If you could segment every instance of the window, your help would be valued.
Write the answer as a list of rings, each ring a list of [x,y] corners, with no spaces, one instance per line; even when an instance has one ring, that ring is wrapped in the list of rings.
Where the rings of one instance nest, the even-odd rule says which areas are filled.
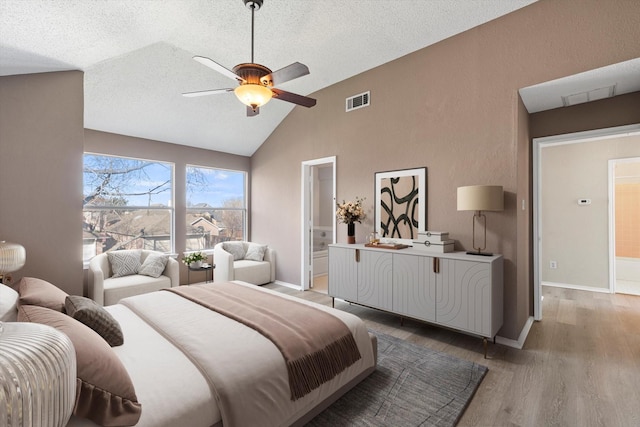
[[[168,252],[173,252],[173,164],[161,162],[85,153],[83,168],[83,260],[88,260],[98,254],[112,250],[140,248]]]
[[[232,240],[247,240],[245,235],[247,214],[246,203],[246,173],[242,172],[194,166],[187,166],[186,172],[187,200],[187,206],[186,219],[187,223],[186,250],[190,251],[211,249],[217,242]]]

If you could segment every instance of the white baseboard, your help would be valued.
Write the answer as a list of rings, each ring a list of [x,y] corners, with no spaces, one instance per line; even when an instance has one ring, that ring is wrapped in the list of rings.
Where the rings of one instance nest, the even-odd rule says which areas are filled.
[[[290,288],[301,291],[303,290],[301,286],[277,280],[273,282],[273,283]]]
[[[550,282],[543,281],[540,285],[545,286],[571,289],[578,290],[595,292],[604,293],[611,293],[611,290],[608,288],[599,288],[579,285],[569,284]]]
[[[533,324],[534,320],[533,316],[530,316],[527,320],[519,336],[518,340],[509,339],[500,336],[496,336],[496,343],[497,343],[518,349],[522,349],[523,347],[529,332]]]

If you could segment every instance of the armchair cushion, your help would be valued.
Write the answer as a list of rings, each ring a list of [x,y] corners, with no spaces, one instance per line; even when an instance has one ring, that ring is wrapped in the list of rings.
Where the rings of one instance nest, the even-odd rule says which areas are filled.
[[[144,275],[156,278],[160,277],[165,269],[169,256],[164,254],[158,253],[152,253],[147,256],[139,270],[138,274]]]
[[[245,260],[249,260],[262,262],[264,259],[264,255],[268,245],[262,245],[255,243],[249,243],[247,251],[244,257]],[[235,261],[235,256],[234,259]]]
[[[137,274],[141,264],[141,250],[122,250],[107,253],[113,274],[112,275],[114,278]]]
[[[223,242],[223,249],[233,255],[234,262],[236,261],[244,259],[246,251],[245,246],[243,242]]]

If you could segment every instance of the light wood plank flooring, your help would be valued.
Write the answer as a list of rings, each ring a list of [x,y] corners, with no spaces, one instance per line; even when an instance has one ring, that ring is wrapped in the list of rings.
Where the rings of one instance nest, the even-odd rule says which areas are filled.
[[[336,307],[357,315],[364,320],[368,327],[399,338],[487,366],[489,371],[460,421],[458,426],[595,426],[640,427],[640,297],[620,294],[607,294],[548,287],[544,287],[543,320],[533,325],[523,349],[519,350],[505,346],[489,344],[489,359],[484,359],[481,339],[418,322],[405,320],[402,327],[397,316],[336,300]],[[318,292],[302,292],[270,283],[269,288],[327,305],[331,305],[331,298]]]

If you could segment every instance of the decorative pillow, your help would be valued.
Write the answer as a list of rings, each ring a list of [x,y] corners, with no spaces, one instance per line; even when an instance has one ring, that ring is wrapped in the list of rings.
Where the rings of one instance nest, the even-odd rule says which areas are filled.
[[[111,347],[119,346],[123,344],[123,334],[119,324],[112,315],[94,301],[86,297],[74,295],[70,295],[66,297],[65,306],[67,314],[90,328],[100,335]]]
[[[66,334],[71,340],[75,348],[77,367],[77,391],[74,415],[89,419],[100,425],[109,426],[131,426],[137,423],[141,414],[141,405],[137,400],[134,387],[128,373],[114,352],[104,340],[91,329],[67,315],[46,308],[30,305],[20,305],[18,315],[18,320],[49,325]]]
[[[245,259],[245,250],[243,242],[223,242],[222,245],[223,249],[233,255],[234,261],[241,260]]]
[[[0,283],[0,322],[12,322],[16,321],[17,317],[17,307],[19,296],[18,292],[11,288]]]
[[[250,243],[248,247],[247,251],[244,257],[245,260],[262,261],[264,260],[264,255],[267,249],[267,245],[262,245],[255,243]]]
[[[120,251],[108,252],[108,258],[111,265],[112,273],[113,278],[137,274],[141,264],[141,250],[122,250]]]
[[[138,274],[145,275],[156,278],[162,275],[168,261],[169,256],[165,254],[152,253],[147,256],[142,265],[138,271]]]
[[[20,296],[19,305],[34,305],[49,308],[60,312],[64,312],[65,303],[65,299],[68,294],[47,281],[41,279],[28,277],[23,277],[18,284],[18,292]]]

